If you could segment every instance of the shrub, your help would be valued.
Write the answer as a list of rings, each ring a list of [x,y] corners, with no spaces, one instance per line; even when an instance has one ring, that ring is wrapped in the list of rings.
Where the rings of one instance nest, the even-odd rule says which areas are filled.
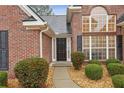
[[[102,78],[103,74],[103,70],[101,66],[97,64],[88,64],[85,68],[85,73],[87,77],[93,80],[97,80]]]
[[[89,63],[92,64],[96,64],[100,65],[100,62],[98,60],[92,59],[94,60],[90,60]]]
[[[15,68],[14,71],[15,69],[15,74],[18,79],[20,83],[23,87],[30,87],[28,88],[33,87],[44,87],[45,83],[47,79],[48,74],[49,66],[46,60],[42,58],[29,58],[25,59],[16,64]]]
[[[80,69],[84,60],[84,54],[81,52],[75,52],[71,54],[71,57],[72,63],[75,69],[78,70]]]
[[[0,86],[7,86],[7,72],[0,72]]]
[[[120,74],[112,76],[112,80],[114,87],[119,88],[124,88],[124,75],[118,75]]]
[[[108,71],[110,75],[123,74],[124,74],[124,65],[123,64],[115,63],[109,63],[107,66]]]
[[[0,86],[0,88],[7,88],[7,86]]]
[[[106,61],[107,66],[109,63],[122,63],[117,59],[109,59],[107,60]]]

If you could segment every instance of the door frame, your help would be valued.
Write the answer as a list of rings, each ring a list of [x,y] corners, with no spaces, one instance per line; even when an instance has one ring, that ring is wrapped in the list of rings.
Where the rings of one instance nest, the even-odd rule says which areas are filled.
[[[57,61],[67,61],[67,49],[66,46],[67,46],[67,41],[66,38],[56,38],[56,54],[57,56],[56,56]],[[59,47],[62,47],[63,50],[65,51],[63,51],[64,54],[59,53],[61,51],[62,52],[62,50]],[[65,43],[61,45],[61,43]],[[61,55],[63,55],[61,56]],[[63,57],[62,57],[63,56]]]
[[[53,62],[57,61],[57,48],[56,44],[57,40],[55,39],[60,38],[66,38],[66,61],[69,61],[70,63],[71,59],[71,37],[53,37],[52,40],[52,60]]]

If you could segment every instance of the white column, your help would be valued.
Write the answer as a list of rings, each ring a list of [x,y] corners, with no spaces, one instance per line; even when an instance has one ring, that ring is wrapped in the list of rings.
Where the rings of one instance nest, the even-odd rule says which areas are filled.
[[[56,38],[52,38],[52,61],[56,61]]]
[[[67,57],[67,61],[71,61],[71,37],[67,37],[66,40],[66,52],[67,56],[65,57]]]
[[[109,46],[108,43],[109,45],[108,40],[108,36],[106,36],[106,59],[110,58],[109,57]],[[108,18],[108,14],[106,17],[106,32],[108,32],[108,23],[109,19]]]
[[[42,44],[43,46],[42,41],[43,37],[42,36],[42,32],[40,32],[40,55],[41,59],[43,56],[42,55],[42,51],[43,47]]]
[[[91,45],[92,45],[91,42],[92,44],[91,40],[91,36],[89,36],[89,47],[90,57],[89,57],[91,61],[92,59],[92,52]]]
[[[109,57],[109,51],[108,46],[109,48],[108,43],[108,36],[106,36],[106,59],[110,58]]]
[[[115,58],[117,58],[117,49],[116,42],[117,42],[116,39],[116,35],[115,37]]]
[[[90,61],[92,58],[92,51],[91,47],[92,43],[91,40],[91,36],[89,36],[89,53],[90,51],[89,55]],[[89,24],[90,22],[89,29],[90,31],[88,32],[91,32],[91,15],[89,18]]]

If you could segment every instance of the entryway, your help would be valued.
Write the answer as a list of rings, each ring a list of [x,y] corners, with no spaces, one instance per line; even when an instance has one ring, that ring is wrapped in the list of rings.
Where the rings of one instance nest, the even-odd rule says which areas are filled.
[[[52,38],[52,62],[70,62],[71,60],[71,37],[67,35],[59,35],[57,36]]]

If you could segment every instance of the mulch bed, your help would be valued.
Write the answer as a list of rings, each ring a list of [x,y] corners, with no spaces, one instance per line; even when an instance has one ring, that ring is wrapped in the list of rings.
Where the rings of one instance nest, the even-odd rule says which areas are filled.
[[[103,77],[99,80],[95,81],[97,80],[91,80],[88,78],[87,77],[85,74],[85,68],[86,64],[85,63],[82,67],[82,69],[78,71],[76,69],[75,71],[73,67],[70,67],[68,70],[68,71],[71,78],[76,84],[83,88],[109,88],[113,87],[113,86],[112,82],[111,77],[108,72],[106,66],[102,64],[103,72]]]
[[[53,80],[54,67],[50,67],[49,70],[47,81],[45,87],[46,88],[50,88],[54,87]],[[8,87],[11,88],[21,88],[20,83],[19,85],[18,79],[9,79],[8,82]]]

